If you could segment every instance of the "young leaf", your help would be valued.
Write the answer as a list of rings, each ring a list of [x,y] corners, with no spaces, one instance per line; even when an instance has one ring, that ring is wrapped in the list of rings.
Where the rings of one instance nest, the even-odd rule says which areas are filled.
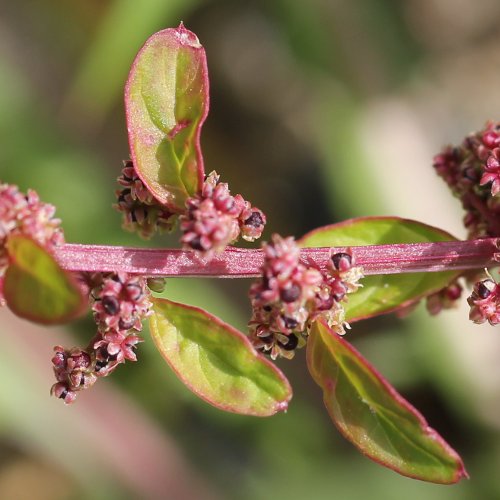
[[[82,314],[86,309],[87,301],[80,288],[73,277],[62,269],[52,255],[44,248],[28,237],[21,235],[13,235],[8,238],[6,247],[10,258],[10,263],[5,274],[3,284],[3,294],[8,306],[16,315],[32,321],[44,324],[55,324],[68,322]]]
[[[174,212],[184,211],[186,198],[195,194],[200,187],[204,176],[203,160],[200,147],[201,127],[207,115],[209,106],[209,88],[206,55],[195,34],[185,28],[182,24],[177,28],[160,31],[149,38],[134,60],[125,89],[125,105],[131,157],[138,174],[155,197]]]
[[[150,327],[154,341],[161,354],[184,384],[197,395],[209,403],[225,411],[256,416],[268,416],[280,411],[286,410],[292,393],[288,380],[269,360],[255,350],[245,335],[204,310],[163,299],[155,298],[153,304],[153,314],[150,319]]]
[[[325,405],[333,421],[343,436],[351,442],[364,454],[375,461],[403,475],[435,483],[450,484],[468,476],[460,457],[427,423],[422,415],[403,398],[353,347],[331,330],[324,321],[320,320],[313,323],[307,347],[307,360],[310,373],[317,384],[322,388]]]
[[[412,243],[450,241],[457,240],[452,235],[439,229],[416,221],[392,217],[362,217],[319,228],[304,235],[297,243],[302,247],[330,247],[339,246],[343,247],[384,244]],[[347,320],[352,322],[390,312],[408,306],[422,298],[443,288],[458,275],[456,271],[446,272],[414,273],[368,276],[361,280],[363,287],[348,297],[345,307]]]

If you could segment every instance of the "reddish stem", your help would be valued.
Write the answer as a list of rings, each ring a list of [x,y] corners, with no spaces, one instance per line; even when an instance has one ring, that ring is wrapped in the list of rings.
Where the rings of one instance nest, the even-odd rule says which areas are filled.
[[[72,271],[107,272],[125,272],[142,276],[242,278],[250,278],[259,277],[264,255],[261,250],[230,247],[207,262],[191,251],[172,249],[135,248],[89,245],[66,244],[56,249],[56,257],[64,269]],[[498,238],[489,238],[469,241],[361,246],[357,247],[349,247],[357,265],[362,266],[366,275],[407,273],[412,272],[430,272],[484,268],[498,265]],[[345,252],[347,247],[313,248],[302,249],[301,254],[304,262],[324,269],[332,252]]]

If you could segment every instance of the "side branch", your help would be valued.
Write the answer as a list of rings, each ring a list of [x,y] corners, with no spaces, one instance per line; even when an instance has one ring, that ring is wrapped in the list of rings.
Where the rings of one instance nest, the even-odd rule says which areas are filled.
[[[259,276],[263,260],[262,250],[256,249],[245,249],[230,247],[207,262],[193,252],[178,249],[136,248],[71,244],[66,244],[55,248],[55,256],[64,269],[72,271],[105,272],[122,272],[149,277],[157,276],[172,277],[254,278]],[[301,250],[302,260],[306,263],[324,269],[332,252],[343,252],[350,248],[356,264],[363,267],[365,275],[408,273],[413,272],[432,272],[483,268],[499,265],[498,238],[490,238],[470,241],[360,246],[356,247],[310,248]]]

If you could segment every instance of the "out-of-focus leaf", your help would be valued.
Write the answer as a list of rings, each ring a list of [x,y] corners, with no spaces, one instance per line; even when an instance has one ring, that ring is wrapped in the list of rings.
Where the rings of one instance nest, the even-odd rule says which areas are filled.
[[[307,233],[297,243],[302,247],[319,247],[352,246],[449,241],[457,240],[453,236],[442,230],[416,221],[394,217],[361,217],[322,227]],[[352,322],[390,312],[408,306],[422,298],[443,288],[458,275],[456,271],[447,272],[414,273],[368,276],[362,279],[363,287],[349,296],[345,307],[347,320]]]
[[[32,321],[44,324],[56,324],[68,322],[85,312],[87,301],[80,288],[72,276],[63,270],[51,254],[47,250],[31,239],[22,235],[13,235],[8,238],[7,246],[10,262],[4,277],[3,292],[7,304],[12,311],[19,316]]]
[[[324,402],[333,421],[341,433],[364,454],[375,461],[403,475],[431,482],[447,484],[454,483],[467,476],[464,466],[460,457],[427,423],[422,415],[403,398],[354,348],[335,333],[321,319],[313,324],[308,341],[307,352],[308,367],[313,378],[323,391]]]
[[[167,205],[172,211],[184,211],[186,198],[196,193],[203,180],[204,171],[200,145],[200,131],[208,111],[209,88],[206,55],[196,36],[181,24],[177,29],[166,29],[151,36],[138,54],[132,66],[125,90],[125,100],[129,141],[132,160],[140,177],[159,201]]]
[[[202,309],[177,303],[164,299],[154,299],[153,312],[150,321],[150,327],[154,341],[161,354],[184,384],[197,395],[209,403],[223,410],[236,413],[259,416],[268,416],[280,411],[286,410],[292,395],[290,386],[285,376],[266,358],[255,350],[245,335]]]

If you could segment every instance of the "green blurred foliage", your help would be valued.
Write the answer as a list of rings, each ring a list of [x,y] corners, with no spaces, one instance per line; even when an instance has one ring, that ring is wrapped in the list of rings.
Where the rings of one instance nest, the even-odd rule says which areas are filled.
[[[453,12],[446,0],[376,1],[314,0],[310,2],[271,0],[251,2],[220,0],[195,1],[127,0],[72,2],[30,0],[0,3],[0,179],[36,189],[45,201],[56,204],[69,242],[146,245],[120,229],[120,216],[109,208],[114,199],[114,181],[128,152],[122,104],[123,86],[130,63],[147,36],[159,29],[183,22],[198,35],[207,50],[211,80],[211,112],[202,136],[207,169],[216,168],[225,181],[268,214],[267,238],[274,231],[299,236],[318,226],[355,216],[387,214],[418,218],[454,232],[461,221],[458,205],[440,201],[447,196],[430,174],[430,155],[444,143],[456,140],[500,109],[498,68],[490,62],[500,47],[496,28],[500,15],[496,2],[485,1],[482,10],[466,0]],[[0,498],[23,498],[26,483],[37,484],[36,498],[182,498],[173,489],[175,468],[142,481],[131,479],[139,465],[154,471],[158,452],[150,439],[137,449],[126,448],[132,436],[159,431],[175,443],[174,450],[192,478],[204,482],[204,495],[192,489],[192,498],[285,499],[440,499],[499,498],[496,476],[500,458],[499,422],[500,376],[487,372],[463,333],[466,311],[457,311],[437,320],[418,315],[403,320],[390,316],[355,324],[349,338],[428,418],[430,423],[462,454],[472,480],[449,488],[405,479],[365,459],[339,437],[322,407],[320,391],[308,377],[302,353],[291,363],[279,362],[293,384],[295,395],[287,414],[264,419],[227,415],[199,401],[177,381],[147,338],[139,351],[140,362],[122,367],[109,379],[98,382],[99,401],[86,394],[70,409],[49,397],[51,344],[51,330],[41,348],[25,327],[1,324],[6,340],[0,356]],[[202,306],[242,329],[249,314],[245,281],[169,280],[164,296]],[[66,345],[85,344],[93,334],[91,321],[85,319],[64,335]],[[500,352],[494,330],[475,332],[475,343],[491,354]],[[103,436],[112,436],[123,445],[118,453]],[[151,463],[133,463],[138,455],[150,457]],[[153,242],[158,245],[173,245],[170,237]],[[146,483],[157,487],[154,494],[141,489]],[[136,424],[127,421],[133,409]]]

